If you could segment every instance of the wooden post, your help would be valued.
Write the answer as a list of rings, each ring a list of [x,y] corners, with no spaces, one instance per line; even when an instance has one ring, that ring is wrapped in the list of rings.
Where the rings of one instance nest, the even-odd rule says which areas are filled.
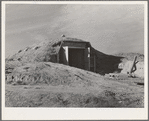
[[[88,47],[88,69],[90,72],[90,47]]]
[[[135,56],[132,64],[129,72],[130,76],[132,74],[133,68],[135,65],[135,61],[136,63],[137,56]]]
[[[57,54],[57,63],[59,63],[59,51]]]
[[[94,54],[94,72],[96,72],[96,56]]]
[[[64,64],[69,65],[69,49],[67,45],[65,48],[64,46],[66,59],[67,62]]]

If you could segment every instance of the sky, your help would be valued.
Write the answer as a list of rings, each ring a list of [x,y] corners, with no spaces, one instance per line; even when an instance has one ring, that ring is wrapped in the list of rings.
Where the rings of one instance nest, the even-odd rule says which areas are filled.
[[[5,51],[6,57],[12,55],[21,49],[25,48],[25,47],[41,41],[49,41],[57,39],[60,39],[62,34],[66,35],[66,37],[69,37],[81,39],[85,41],[89,41],[94,48],[106,54],[112,54],[124,52],[124,53],[133,52],[144,53],[144,5],[142,4],[82,4],[6,4],[5,15],[5,22],[6,20],[5,29]]]

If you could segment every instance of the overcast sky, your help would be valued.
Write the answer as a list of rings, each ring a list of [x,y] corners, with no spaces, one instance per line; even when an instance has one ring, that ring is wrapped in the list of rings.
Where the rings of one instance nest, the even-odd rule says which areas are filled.
[[[85,40],[90,42],[93,47],[104,53],[108,54],[112,54],[122,52],[136,52],[143,53],[144,47],[144,5],[139,4],[131,5],[127,4],[123,5],[122,4],[112,5],[91,5],[65,4],[61,5],[59,4],[55,5],[31,4],[7,4],[6,7],[6,34],[5,32],[6,38],[5,42],[6,44],[6,57],[13,54],[19,50],[24,48],[29,45],[39,41],[50,41],[55,39],[59,39],[62,34],[64,34],[68,37],[72,37]]]

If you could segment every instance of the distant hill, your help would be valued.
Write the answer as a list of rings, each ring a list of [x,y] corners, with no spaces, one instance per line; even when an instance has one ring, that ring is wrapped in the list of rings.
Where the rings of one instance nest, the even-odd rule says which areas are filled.
[[[124,57],[123,61],[124,60],[128,60],[133,61],[134,57],[137,56],[137,61],[141,61],[140,62],[144,61],[144,54],[136,53],[117,53],[119,54],[115,54],[115,56],[122,57]]]

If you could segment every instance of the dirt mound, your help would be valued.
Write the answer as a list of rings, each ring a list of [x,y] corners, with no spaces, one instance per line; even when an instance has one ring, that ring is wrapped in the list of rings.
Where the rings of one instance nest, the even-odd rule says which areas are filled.
[[[23,65],[24,63],[35,62],[52,62],[57,63],[58,58],[58,54],[62,45],[63,41],[80,42],[86,42],[84,41],[79,39],[73,38],[65,38],[65,40],[58,40],[48,41],[40,43],[35,44],[31,46],[25,48],[21,50],[17,53],[12,56],[8,58],[6,58],[6,62],[9,63],[18,63]],[[96,56],[95,60],[96,64],[96,70],[95,72],[103,75],[107,73],[111,73],[117,71],[118,71],[118,65],[123,57],[114,56],[105,54],[95,49],[91,46],[89,42],[87,42],[91,48],[91,55],[95,55]],[[94,57],[91,57],[90,61],[93,61]],[[89,69],[92,71],[94,71],[94,69],[92,68]],[[6,69],[7,71],[7,68]]]
[[[144,62],[140,62],[136,63],[133,73],[135,77],[144,77]],[[128,74],[131,68],[133,61],[127,61],[125,64],[121,63],[120,65],[122,69],[121,73]]]
[[[5,99],[6,101],[5,103],[6,107],[144,107],[143,99],[144,93],[143,85],[138,84],[134,83],[137,79],[129,81],[129,78],[122,80],[114,80],[108,79],[98,74],[80,69],[68,66],[61,64],[57,64],[50,62],[37,62],[35,63],[29,63],[21,65],[15,63],[16,67],[12,63],[8,65],[14,67],[15,67],[12,72],[6,75]],[[140,83],[140,80],[138,79],[137,83]]]
[[[37,43],[34,44],[23,49],[18,51],[18,52],[11,56],[7,58],[6,59],[7,63],[9,61],[18,61],[23,63],[34,62],[55,62],[56,64],[57,60],[57,55],[60,50],[60,48],[64,40],[62,39],[58,39],[56,40],[49,40]],[[70,41],[74,42],[72,41],[79,42],[86,42],[80,39],[72,38],[67,37],[66,39],[65,37],[65,41]]]
[[[77,42],[86,42],[82,40],[74,38],[68,38],[67,36],[67,38],[60,40],[47,41],[35,44],[19,51],[15,54],[12,56],[8,58],[6,58],[6,74],[10,73],[13,69],[14,67],[10,65],[20,66],[18,65],[25,65],[23,64],[28,63],[33,62],[31,63],[38,62],[48,62],[61,63],[63,62],[58,62],[59,58],[58,57],[58,53],[59,53],[61,48],[64,41]],[[101,52],[95,49],[91,46],[89,42],[87,42],[90,47],[91,48],[90,55],[91,55],[90,59],[91,65],[90,70],[100,74],[103,75],[110,73],[119,72],[121,71],[118,67],[120,63],[125,63],[130,60],[131,61],[133,60],[134,56],[137,56],[139,58],[136,60],[141,61],[145,60],[144,59],[144,55],[137,53],[120,53],[115,55],[108,55]],[[96,67],[92,67],[94,66],[93,62],[96,63]],[[93,57],[91,56],[94,55]]]
[[[77,68],[66,66],[61,64],[57,64],[49,62],[37,62],[35,63],[29,63],[22,66],[19,66],[14,69],[8,76],[7,74],[7,79],[6,83],[14,84],[15,85],[19,84],[20,85],[26,85],[30,84],[34,85],[35,84],[40,84],[55,85],[79,85],[86,86],[91,84],[91,80],[96,77],[100,77],[101,76],[94,73],[83,70]]]
[[[120,53],[116,55],[118,56],[122,56],[123,58],[121,59],[121,63],[119,63],[118,67],[121,71],[120,72],[124,74],[128,74],[130,70],[134,60],[134,57],[137,57],[135,67],[134,65],[133,72],[133,76],[138,77],[144,78],[144,56],[143,54],[135,53]]]
[[[18,61],[22,63],[35,62],[55,62],[56,55],[59,50],[60,46],[60,42],[59,40],[55,40],[53,41],[45,41],[40,43],[36,43],[36,44],[30,46],[18,51],[19,52],[15,54],[8,58],[6,58],[7,63],[9,61]]]

